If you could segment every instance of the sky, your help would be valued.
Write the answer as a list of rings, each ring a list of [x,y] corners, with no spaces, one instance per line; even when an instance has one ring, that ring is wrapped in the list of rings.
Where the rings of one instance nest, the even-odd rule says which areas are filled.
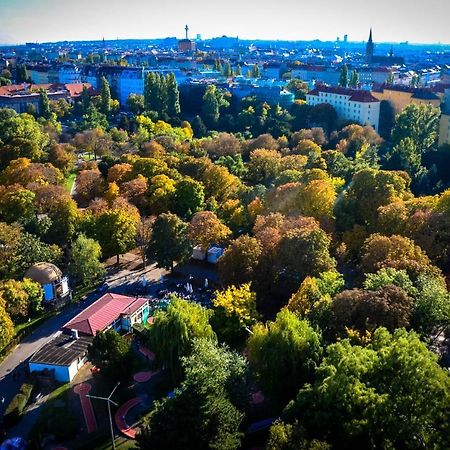
[[[0,43],[45,42],[67,40],[85,40],[137,38],[153,38],[173,36],[183,37],[186,23],[190,28],[190,38],[200,34],[205,38],[225,35],[238,36],[242,39],[319,40],[333,40],[347,33],[349,41],[365,41],[372,25],[375,42],[450,43],[450,0],[444,0],[340,0],[71,0],[0,0]]]

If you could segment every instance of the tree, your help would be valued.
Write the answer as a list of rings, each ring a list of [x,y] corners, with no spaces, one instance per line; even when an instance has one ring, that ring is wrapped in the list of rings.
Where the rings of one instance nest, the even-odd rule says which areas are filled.
[[[166,78],[167,86],[167,97],[168,105],[167,112],[170,117],[177,117],[181,111],[180,106],[178,85],[174,73],[169,73]]]
[[[173,296],[166,311],[159,311],[155,314],[153,324],[148,330],[147,339],[151,348],[156,352],[158,363],[170,370],[173,380],[178,381],[181,376],[181,357],[191,355],[194,339],[199,338],[214,340],[216,337],[209,323],[211,312],[198,304],[186,301]]]
[[[144,269],[146,266],[147,258],[146,258],[152,238],[153,226],[155,221],[155,217],[141,217],[141,218],[137,226],[136,237],[136,242],[138,246],[140,251]]]
[[[325,442],[314,439],[311,440],[307,438],[306,430],[296,421],[292,424],[287,424],[279,420],[277,420],[270,428],[270,435],[266,447],[267,450],[331,450],[332,446]]]
[[[188,236],[193,245],[200,245],[203,250],[207,251],[212,243],[220,243],[227,239],[231,234],[231,230],[218,219],[215,213],[208,211],[203,211],[201,212],[197,212],[192,218],[188,230]]]
[[[103,114],[105,114],[105,116],[109,116],[109,115],[111,111],[111,93],[109,84],[106,78],[102,76],[101,83],[101,94],[100,109]]]
[[[340,86],[346,88],[349,86],[349,79],[348,68],[346,64],[344,64],[341,68],[340,72],[339,83]]]
[[[309,112],[308,119],[309,124],[314,127],[320,127],[324,128],[327,132],[331,132],[335,128],[337,120],[337,112],[333,106],[325,103],[319,104],[312,107]]]
[[[249,359],[255,367],[262,385],[280,402],[290,399],[304,383],[311,382],[314,378],[315,369],[320,362],[322,354],[321,338],[307,321],[302,320],[295,314],[283,308],[277,315],[275,321],[264,324],[258,324],[254,326],[248,340],[248,347]]]
[[[146,111],[157,111],[158,105],[159,78],[155,72],[149,72],[146,76],[144,82],[144,107]]]
[[[220,116],[220,112],[219,110],[220,106],[219,101],[217,97],[216,89],[215,85],[211,84],[207,88],[203,98],[202,114],[202,118],[206,125],[213,127],[217,124]]]
[[[95,335],[91,345],[88,349],[88,356],[90,361],[104,373],[109,377],[116,380],[126,379],[130,374],[132,370],[132,356],[131,341],[125,337],[120,335],[112,328],[104,332],[99,332]]]
[[[252,78],[260,78],[261,75],[259,66],[258,64],[254,64],[252,68],[252,73],[251,71]]]
[[[219,260],[219,272],[222,283],[226,285],[238,285],[252,281],[254,277],[254,272],[257,268],[262,251],[261,246],[257,239],[247,235],[243,235],[231,242],[223,255]]]
[[[408,137],[403,139],[386,155],[388,167],[395,170],[404,170],[414,177],[416,176],[421,168],[421,156],[412,138]]]
[[[297,421],[305,427],[309,437],[324,440],[333,444],[333,448],[402,448],[407,449],[448,448],[450,443],[446,427],[450,418],[447,406],[450,400],[450,378],[447,372],[438,365],[437,356],[427,349],[415,333],[398,330],[392,334],[380,327],[375,332],[371,343],[364,347],[352,346],[347,339],[328,346],[325,357],[317,373],[317,380],[311,385],[307,385],[301,389],[296,399],[290,403],[283,414],[284,421],[291,424]]]
[[[246,283],[238,287],[231,286],[224,290],[216,292],[213,302],[215,308],[212,320],[213,328],[217,331],[219,338],[230,344],[237,343],[242,340],[247,336],[247,329],[255,324],[259,316],[256,307],[256,294],[250,290],[250,284]]]
[[[39,283],[35,282],[30,279],[24,278],[21,284],[21,288],[25,291],[28,296],[28,308],[30,316],[35,316],[39,314],[43,311],[43,302],[42,302],[44,295],[43,289]]]
[[[296,289],[307,276],[317,276],[321,273],[334,269],[336,262],[329,254],[330,239],[324,231],[318,226],[293,229],[286,232],[280,241],[277,250],[274,270],[275,276],[282,279],[285,289],[291,293]]]
[[[438,126],[440,113],[439,109],[431,105],[419,104],[410,104],[396,117],[394,127],[392,131],[392,139],[393,145],[398,145],[404,138],[411,138],[414,143],[419,155],[422,156],[429,151],[435,146],[438,133]]]
[[[176,183],[173,199],[173,211],[182,217],[188,217],[200,210],[204,202],[204,188],[201,183],[189,177],[185,177]]]
[[[80,234],[73,244],[71,251],[71,259],[69,263],[69,272],[73,278],[73,280],[84,286],[90,286],[100,279],[105,273],[104,265],[100,262],[101,254],[101,248],[98,242],[92,239],[88,238],[84,235]]]
[[[174,261],[181,262],[190,256],[190,247],[187,235],[188,224],[182,221],[179,217],[174,214],[168,213],[163,213],[158,216],[154,223],[152,231],[152,236],[147,254],[149,258],[154,258],[159,266],[168,269],[173,270]]]
[[[413,281],[422,273],[436,275],[440,274],[439,269],[432,265],[426,253],[410,239],[399,235],[385,236],[378,234],[372,234],[364,243],[361,253],[361,270],[365,273],[373,273],[378,271],[378,269],[391,267],[400,270],[404,268]]]
[[[144,101],[144,97],[143,95],[135,94],[131,93],[127,99],[126,104],[128,109],[135,114],[138,115],[143,113],[145,109]]]
[[[355,70],[353,70],[350,77],[349,86],[353,88],[357,88],[359,83],[359,75],[357,71]]]
[[[1,283],[0,288],[0,295],[6,311],[13,321],[23,321],[28,316],[30,307],[29,298],[28,294],[22,287],[22,282],[11,279]]]
[[[39,92],[39,113],[41,117],[43,117],[48,120],[51,118],[51,113],[49,99],[47,93],[44,89],[40,89]]]
[[[183,360],[185,379],[171,398],[167,397],[155,403],[153,410],[137,438],[139,448],[144,449],[150,448],[167,449],[206,450],[210,449],[221,450],[234,450],[240,447],[242,435],[239,431],[239,426],[244,416],[236,407],[236,390],[244,391],[247,369],[245,359],[223,347],[219,347],[212,342],[204,339],[196,339],[193,344],[193,354]]]
[[[355,329],[362,334],[368,332],[372,332],[379,327],[384,327],[391,331],[403,327],[408,327],[412,313],[413,305],[412,300],[402,288],[392,285],[388,285],[374,291],[366,291],[358,289],[348,290],[344,291],[336,296],[331,307],[335,326],[338,332],[343,332],[345,328]]]
[[[15,332],[14,325],[9,315],[6,311],[4,305],[0,304],[0,350],[3,350],[12,340],[14,336]],[[1,304],[1,299],[0,302]]]
[[[2,220],[8,223],[18,222],[25,225],[30,223],[36,216],[36,212],[34,207],[35,193],[27,189],[25,189],[17,185],[7,187],[9,188],[0,194],[0,213]]]
[[[97,239],[102,249],[103,256],[107,258],[116,255],[117,259],[117,264],[119,264],[119,256],[135,247],[137,223],[139,219],[134,215],[130,215],[126,209],[108,209],[97,217],[95,226]]]

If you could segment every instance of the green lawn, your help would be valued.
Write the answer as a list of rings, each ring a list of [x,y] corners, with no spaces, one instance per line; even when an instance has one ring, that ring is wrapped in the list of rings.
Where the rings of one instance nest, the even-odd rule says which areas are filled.
[[[27,322],[22,323],[18,324],[15,328],[15,334],[16,336],[21,332],[25,330],[30,331],[31,331],[39,326],[42,322],[55,315],[56,314],[55,310],[50,312],[46,313],[45,314],[34,318]]]
[[[76,172],[72,172],[66,177],[65,182],[65,186],[68,191],[71,192],[71,190],[76,178]]]

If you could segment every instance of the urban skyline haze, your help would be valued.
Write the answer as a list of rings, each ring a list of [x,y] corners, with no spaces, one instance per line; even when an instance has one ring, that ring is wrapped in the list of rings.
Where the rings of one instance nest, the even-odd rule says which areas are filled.
[[[313,2],[286,0],[261,0],[257,3],[238,0],[229,0],[225,3],[214,0],[199,0],[164,2],[153,0],[78,0],[75,8],[62,0],[0,0],[0,44],[17,44],[27,42],[47,42],[67,40],[132,39],[147,39],[169,37],[184,37],[184,24],[189,23],[191,38],[199,34],[206,38],[224,35],[237,36],[243,39],[292,40],[334,40],[347,34],[349,41],[367,41],[369,27],[374,27],[374,42],[450,43],[450,29],[447,22],[450,12],[450,6],[441,1],[431,0],[427,1],[425,17],[423,9],[414,8],[411,2],[406,0],[378,0],[376,6],[372,3],[365,6],[360,0],[343,0],[339,2],[320,0]]]

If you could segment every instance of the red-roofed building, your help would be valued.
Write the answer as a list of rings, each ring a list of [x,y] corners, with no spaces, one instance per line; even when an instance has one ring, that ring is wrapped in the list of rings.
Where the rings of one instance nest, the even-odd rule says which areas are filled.
[[[328,104],[334,107],[340,120],[356,122],[362,125],[371,125],[377,132],[378,128],[380,109],[380,101],[372,95],[370,91],[352,89],[339,87],[333,87],[322,85],[316,85],[315,89],[309,92],[306,96],[306,100],[308,104],[313,106],[321,104]]]
[[[94,337],[98,333],[109,329],[113,329],[118,332],[129,332],[135,323],[146,323],[149,318],[149,299],[132,297],[111,293],[107,293],[76,316],[62,327],[62,333],[40,348],[29,360],[29,366],[30,372],[40,372],[44,371],[52,373],[56,381],[70,383],[87,359],[88,349]]]
[[[41,89],[45,90],[48,96],[49,100],[55,100],[64,99],[70,102],[81,96],[84,86],[88,91],[89,95],[95,95],[91,85],[87,83],[66,84],[56,83],[37,84],[23,83],[24,84],[4,86],[0,87],[0,108],[10,108],[19,113],[28,112],[31,104],[39,114],[39,92]]]
[[[99,332],[112,328],[118,331],[130,331],[133,324],[146,322],[149,314],[149,300],[145,298],[137,298],[111,293],[107,293],[64,325],[63,329],[69,331],[76,330],[79,334],[95,336]]]

